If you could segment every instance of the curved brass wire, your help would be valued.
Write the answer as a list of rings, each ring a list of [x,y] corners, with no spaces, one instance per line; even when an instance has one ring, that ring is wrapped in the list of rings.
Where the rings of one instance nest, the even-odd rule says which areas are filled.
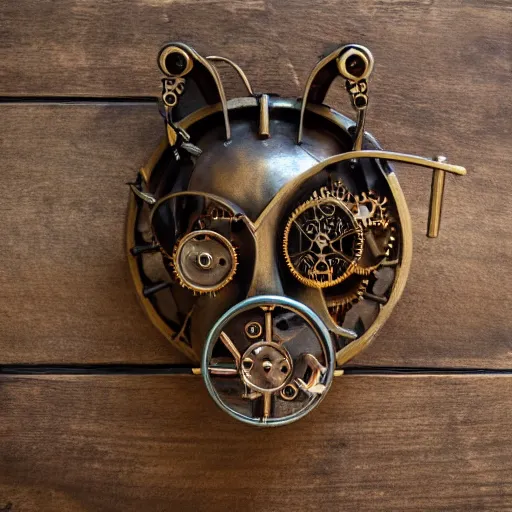
[[[241,219],[247,226],[252,233],[254,230],[253,224],[242,209],[237,205],[226,199],[211,193],[202,191],[186,190],[184,191],[174,192],[166,195],[159,199],[152,207],[150,214],[150,224],[152,224],[154,215],[161,204],[175,198],[187,196],[196,196],[211,200],[219,204],[228,210],[233,216]]]
[[[207,56],[206,59],[212,61],[224,62],[231,66],[238,74],[243,82],[250,96],[254,96],[253,88],[250,83],[248,78],[242,69],[235,62],[230,59],[220,56]]]
[[[226,140],[231,140],[231,130],[229,120],[227,101],[221,79],[217,70],[207,59],[203,57],[191,47],[183,43],[173,43],[173,45],[186,51],[196,60],[206,68],[206,69],[211,75],[216,85],[219,96],[223,114],[226,134]]]
[[[281,188],[260,215],[254,224],[257,230],[264,220],[269,214],[278,204],[285,203],[290,197],[303,183],[317,174],[332,164],[355,159],[369,158],[396,161],[428,168],[430,169],[437,169],[459,175],[466,175],[467,170],[463,167],[433,160],[418,156],[394,152],[378,150],[363,150],[359,151],[351,151],[333,156],[321,161],[307,171],[301,174]]]

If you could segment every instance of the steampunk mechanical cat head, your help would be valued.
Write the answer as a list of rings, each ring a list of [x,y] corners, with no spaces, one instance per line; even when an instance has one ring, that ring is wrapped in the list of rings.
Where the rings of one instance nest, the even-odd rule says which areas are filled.
[[[428,236],[438,236],[445,172],[463,175],[466,169],[448,164],[443,158],[429,159],[381,150],[376,140],[363,130],[368,106],[368,80],[373,68],[373,58],[368,49],[357,45],[342,46],[320,60],[307,79],[303,99],[296,100],[255,93],[243,71],[226,57],[203,57],[183,43],[171,43],[162,48],[157,59],[164,76],[161,111],[165,121],[166,137],[131,187],[127,232],[130,268],[142,305],[155,325],[178,349],[195,361],[201,361],[201,372],[211,396],[227,413],[247,423],[261,425],[284,425],[305,415],[319,403],[329,389],[336,368],[351,359],[370,342],[391,313],[405,286],[412,255],[411,221],[404,197],[390,162],[399,161],[433,170]],[[330,85],[337,76],[342,76],[358,118],[355,122],[323,104]],[[248,96],[227,101],[215,62],[229,63],[244,81]]]

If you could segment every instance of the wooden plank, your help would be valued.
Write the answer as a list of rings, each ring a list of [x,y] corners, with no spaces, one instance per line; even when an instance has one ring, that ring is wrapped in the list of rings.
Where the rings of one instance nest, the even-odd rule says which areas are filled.
[[[126,182],[132,179],[158,143],[163,130],[155,105],[2,105],[1,110],[3,122],[0,150],[3,157],[3,188],[8,192],[2,200],[4,238],[6,242],[0,275],[3,301],[0,319],[0,362],[76,362],[173,362],[182,360],[145,318],[136,300],[123,252],[124,221],[127,198]],[[481,165],[465,178],[449,180],[442,231],[438,241],[424,238],[429,177],[413,170],[401,174],[409,198],[415,229],[415,251],[409,284],[394,314],[372,346],[353,363],[408,366],[451,366],[511,368],[512,362],[508,339],[512,326],[510,311],[512,280],[510,271],[512,248],[507,232],[512,216],[508,201],[497,201],[496,182],[505,196],[512,194],[508,165],[498,166],[499,157],[487,157],[497,165],[485,165],[485,156],[479,156]]]
[[[240,63],[254,82],[256,89],[297,96],[315,59],[327,46],[341,42],[360,42],[373,48],[377,59],[378,84],[394,88],[395,100],[399,100],[399,89],[411,88],[413,97],[426,87],[435,88],[453,98],[469,83],[477,81],[482,93],[484,84],[489,99],[502,78],[509,80],[506,70],[510,69],[506,51],[510,51],[510,10],[507,2],[483,2],[476,0],[447,0],[442,2],[401,0],[367,0],[363,3],[331,0],[321,5],[305,0],[284,1],[256,0],[176,0],[172,1],[134,0],[119,2],[96,0],[84,4],[71,0],[43,3],[32,0],[10,0],[0,4],[1,25],[0,54],[3,63],[0,87],[0,95],[72,95],[107,96],[153,94],[159,93],[159,76],[156,64],[156,53],[162,44],[170,40],[185,40],[204,54],[224,54]],[[430,109],[433,98],[427,94],[422,103]]]
[[[400,174],[415,224],[415,258],[406,294],[376,343],[355,363],[376,364],[510,367],[511,239],[508,228],[512,219],[510,168],[512,153],[509,137],[512,104],[506,101],[512,84],[510,23],[512,14],[506,2],[370,0],[360,4],[331,0],[322,7],[305,0],[279,2],[218,0],[155,2],[151,0],[118,2],[95,1],[82,4],[67,0],[45,4],[28,0],[0,4],[2,21],[0,95],[80,95],[117,96],[158,93],[159,79],[154,57],[161,42],[178,38],[194,44],[202,53],[220,53],[232,57],[245,68],[258,90],[271,90],[285,95],[298,96],[317,54],[335,40],[354,40],[369,45],[377,58],[368,127],[387,148],[428,155],[442,153],[470,169],[467,178],[448,180],[441,236],[436,242],[423,236],[427,213],[429,176],[412,170]],[[44,109],[10,110],[2,128],[10,146],[3,151],[9,181],[11,166],[20,174],[21,152],[32,167],[47,168],[56,153],[63,167],[66,153],[82,174],[101,145],[94,132],[115,137],[106,145],[109,158],[132,172],[150,151],[160,127],[150,106],[142,118],[125,124],[127,110],[98,109],[96,118],[85,106],[79,113],[88,121],[81,125],[74,109],[53,111]],[[43,315],[50,274],[40,278],[40,300],[30,303],[10,280],[29,278],[25,296],[36,278],[34,263],[24,275],[12,271],[14,254],[7,255],[8,266],[3,276],[10,284],[12,302],[5,306],[16,326],[3,331],[10,341],[1,356],[4,361],[64,360],[160,360],[169,349],[159,340],[128,349],[125,341],[104,342],[101,354],[84,356],[84,331],[43,330],[42,340],[24,320]],[[51,210],[33,187],[27,197],[42,215]],[[138,129],[122,139],[133,143],[116,145],[119,134],[111,133],[109,124],[126,130],[129,125]],[[328,96],[331,103],[346,110],[347,104],[339,86]],[[117,196],[117,215],[109,231],[118,234],[122,200]],[[120,307],[115,320],[116,333],[128,315]],[[28,135],[39,143],[37,157],[32,145],[21,146]],[[15,314],[22,301],[33,316]],[[17,199],[9,197],[3,207],[8,213]],[[228,77],[227,84],[230,94],[240,91]],[[24,226],[15,240],[34,233]],[[67,231],[64,220],[57,220],[61,235]],[[133,304],[134,325],[143,331]],[[101,287],[89,274],[88,287]],[[47,123],[60,125],[58,137]],[[69,190],[75,191],[82,181],[75,181]],[[53,234],[48,226],[45,233],[49,241]],[[13,338],[15,329],[27,332]],[[32,122],[43,132],[34,134]],[[89,322],[86,329],[98,330]],[[67,243],[62,236],[55,243]],[[67,326],[78,326],[69,319]]]
[[[510,443],[512,377],[505,376],[340,377],[322,404],[304,420],[284,428],[260,430],[237,423],[215,407],[198,377],[139,376],[53,377],[2,377],[0,392],[2,407],[0,427],[0,507],[14,511],[210,510],[428,510],[459,511],[512,510],[512,449]]]
[[[124,184],[132,179],[158,142],[162,128],[154,109],[129,106],[106,107],[27,106],[1,106],[2,132],[0,147],[4,196],[1,203],[3,248],[0,269],[0,362],[48,363],[53,362],[66,363],[124,362],[137,363],[182,362],[188,360],[171,347],[146,318],[137,300],[124,253],[124,222],[128,199],[128,187]]]

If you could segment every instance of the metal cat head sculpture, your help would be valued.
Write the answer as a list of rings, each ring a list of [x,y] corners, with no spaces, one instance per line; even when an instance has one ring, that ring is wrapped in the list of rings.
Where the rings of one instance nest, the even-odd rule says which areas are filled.
[[[446,163],[445,158],[430,159],[382,150],[376,140],[364,130],[373,57],[367,48],[357,45],[343,45],[320,60],[308,77],[302,99],[288,99],[254,92],[245,74],[234,62],[222,57],[203,57],[184,43],[170,43],[161,50],[157,60],[164,75],[161,111],[165,121],[166,137],[131,187],[127,232],[130,268],[142,305],[155,325],[176,347],[201,365],[201,372],[211,397],[229,414],[246,423],[269,426],[289,423],[305,415],[321,401],[330,387],[336,369],[366,347],[390,315],[405,286],[412,255],[411,221],[403,194],[390,162],[397,161],[433,170],[428,236],[438,236],[445,172],[464,175],[466,169]],[[356,122],[322,104],[331,84],[337,76],[343,77],[356,117]],[[247,87],[247,96],[227,101],[216,63],[229,63]]]

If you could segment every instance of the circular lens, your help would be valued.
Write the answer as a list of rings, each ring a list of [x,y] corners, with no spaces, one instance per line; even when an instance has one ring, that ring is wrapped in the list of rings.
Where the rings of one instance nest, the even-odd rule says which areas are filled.
[[[174,75],[179,75],[184,72],[187,66],[187,61],[184,55],[178,52],[174,52],[168,54],[165,59],[165,66],[169,74]]]
[[[350,45],[342,49],[338,57],[337,64],[340,74],[347,79],[354,82],[359,82],[369,77],[373,68],[373,57],[370,51],[365,47],[357,45]]]
[[[345,66],[348,72],[352,75],[356,77],[362,77],[366,70],[366,64],[363,58],[360,55],[354,54],[348,57],[345,62]]]
[[[158,58],[158,64],[163,73],[169,76],[177,77],[181,77],[190,72],[193,66],[193,62],[189,54],[183,49],[177,46],[166,46],[161,51]]]

